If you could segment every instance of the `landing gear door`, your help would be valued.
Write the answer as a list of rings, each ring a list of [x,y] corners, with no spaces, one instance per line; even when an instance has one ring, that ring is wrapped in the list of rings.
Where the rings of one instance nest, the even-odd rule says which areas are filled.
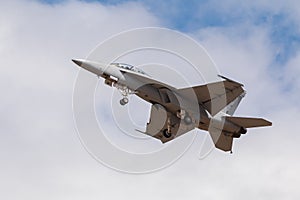
[[[161,130],[167,129],[167,112],[163,106],[159,104],[153,104],[151,108],[151,112],[149,122],[147,123],[146,134],[151,136],[154,137],[161,132]]]
[[[189,131],[194,129],[197,125],[191,121],[187,119],[181,119],[179,118],[175,115],[170,112],[166,111],[166,110],[162,105],[158,104],[154,104],[151,109],[151,113],[149,121],[147,124],[147,126],[145,134],[149,135],[155,138],[160,140],[164,143],[174,139],[175,138],[188,132]]]

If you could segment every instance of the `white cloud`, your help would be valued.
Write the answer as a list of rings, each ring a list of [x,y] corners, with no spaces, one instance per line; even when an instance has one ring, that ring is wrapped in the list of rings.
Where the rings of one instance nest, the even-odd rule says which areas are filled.
[[[193,35],[199,37],[221,70],[221,73],[228,73],[233,79],[243,82],[248,93],[242,102],[238,111],[238,115],[255,115],[269,118],[274,123],[272,128],[250,130],[246,136],[235,142],[236,151],[240,160],[230,161],[222,163],[222,168],[226,173],[218,176],[221,176],[228,180],[231,179],[230,185],[234,185],[237,195],[231,195],[235,192],[225,195],[237,200],[241,195],[251,198],[276,198],[284,197],[290,199],[300,197],[295,186],[299,183],[300,176],[296,171],[300,164],[296,159],[300,149],[295,141],[299,141],[297,122],[297,114],[300,109],[296,99],[299,99],[299,83],[297,78],[300,74],[299,70],[299,61],[298,56],[292,58],[286,64],[279,66],[274,62],[276,51],[276,44],[272,44],[269,34],[270,29],[249,24],[237,27],[228,28],[220,27],[203,29]],[[237,35],[244,32],[248,30],[247,34]],[[238,165],[237,169],[234,164]]]
[[[71,106],[72,89],[77,70],[69,60],[74,57],[83,57],[98,43],[115,33],[135,27],[160,25],[160,20],[154,17],[139,4],[127,3],[115,6],[104,6],[98,3],[89,3],[70,1],[55,5],[40,4],[34,1],[9,1],[0,3],[0,53],[1,61],[0,88],[2,92],[0,109],[1,131],[0,149],[1,167],[0,195],[6,199],[118,199],[122,198],[141,199],[163,199],[167,198],[178,199],[186,198],[193,199],[253,199],[280,198],[291,199],[299,198],[297,187],[300,182],[298,154],[299,155],[297,118],[300,108],[295,103],[299,96],[299,56],[294,57],[283,67],[273,68],[272,63],[276,49],[268,37],[268,29],[249,24],[248,28],[236,27],[231,29],[221,28],[202,30],[195,34],[202,42],[218,65],[222,73],[244,83],[248,94],[242,103],[239,114],[265,116],[275,123],[272,128],[250,130],[248,134],[235,142],[235,151],[232,156],[215,151],[210,157],[202,161],[197,160],[200,143],[199,138],[183,158],[168,169],[152,174],[133,176],[116,172],[97,163],[83,149],[76,134],[73,122]],[[244,36],[238,35],[245,30],[252,32]],[[283,86],[292,88],[285,92]]]

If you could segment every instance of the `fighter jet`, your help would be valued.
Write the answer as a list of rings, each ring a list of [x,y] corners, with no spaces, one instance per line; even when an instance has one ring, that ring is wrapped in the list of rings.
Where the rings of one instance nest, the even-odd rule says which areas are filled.
[[[176,88],[152,77],[142,70],[129,64],[118,63],[104,64],[90,60],[78,59],[71,60],[80,67],[104,79],[104,83],[109,86],[114,87],[121,91],[123,97],[120,101],[121,106],[125,106],[129,101],[128,95],[135,95],[152,104],[151,109],[149,122],[147,123],[145,131],[138,131],[157,139],[164,143],[168,142],[196,128],[208,131],[215,145],[215,147],[226,152],[230,151],[232,154],[233,138],[238,138],[242,135],[246,134],[247,128],[267,126],[271,126],[273,123],[261,118],[237,117],[231,115],[233,115],[241,100],[245,95],[245,91],[242,84],[222,76],[223,80],[202,85],[183,88]]]

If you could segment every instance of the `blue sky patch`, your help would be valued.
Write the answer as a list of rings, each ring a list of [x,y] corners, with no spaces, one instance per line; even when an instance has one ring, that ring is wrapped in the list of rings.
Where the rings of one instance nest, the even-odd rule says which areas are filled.
[[[184,32],[191,32],[196,31],[202,28],[213,27],[232,27],[247,23],[256,25],[266,27],[270,30],[269,37],[273,44],[278,47],[278,52],[276,54],[275,62],[282,64],[284,63],[299,50],[300,42],[300,38],[297,24],[290,19],[289,18],[287,13],[273,13],[270,11],[265,9],[255,9],[239,7],[243,5],[230,6],[225,8],[221,5],[219,6],[215,1],[201,0],[182,1],[180,0],[160,1],[141,0],[134,0],[130,2],[138,2],[141,4],[151,13],[163,21],[166,27],[178,30]],[[116,5],[122,3],[129,2],[126,0],[83,0],[86,2],[99,2],[105,5]],[[40,0],[44,3],[54,4],[64,1],[62,0]]]

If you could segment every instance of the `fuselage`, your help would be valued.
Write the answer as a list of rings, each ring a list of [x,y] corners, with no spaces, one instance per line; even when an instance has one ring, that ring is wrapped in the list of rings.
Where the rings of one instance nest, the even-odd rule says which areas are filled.
[[[192,109],[185,106],[191,104],[190,99],[188,99],[175,88],[152,78],[146,73],[140,69],[130,65],[121,63],[101,64],[101,63],[84,60],[73,60],[77,65],[94,74],[105,79],[105,84],[130,91],[134,94],[146,101],[152,104],[160,104],[168,111],[178,116],[183,111],[189,111],[189,115],[193,117],[196,120],[198,124],[197,128],[205,130],[209,130],[212,126],[234,137],[240,137],[240,135],[246,133],[246,129],[223,119],[226,113],[221,113],[215,117],[211,117],[199,102],[194,103],[194,108]],[[125,105],[128,102],[124,102]]]

